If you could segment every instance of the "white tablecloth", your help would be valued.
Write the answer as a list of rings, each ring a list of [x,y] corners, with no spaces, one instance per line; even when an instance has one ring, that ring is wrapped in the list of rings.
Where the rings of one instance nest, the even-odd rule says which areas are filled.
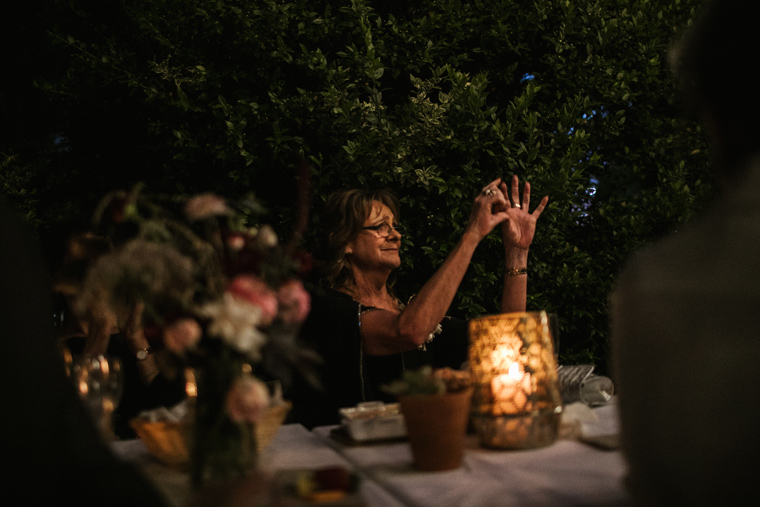
[[[110,446],[117,456],[131,463],[150,481],[154,484],[170,505],[175,506],[186,505],[190,499],[192,491],[188,474],[166,466],[154,458],[149,453],[141,440],[115,441]]]
[[[575,440],[561,440],[545,448],[519,451],[495,450],[480,447],[475,435],[469,435],[463,466],[455,470],[442,472],[421,472],[414,469],[409,445],[405,442],[359,446],[345,445],[330,436],[331,427],[316,428],[311,432],[299,424],[282,426],[272,443],[261,455],[261,466],[264,471],[273,472],[297,469],[313,469],[335,465],[343,466],[357,473],[361,479],[360,495],[369,507],[429,506],[434,507],[461,507],[518,506],[522,507],[567,506],[596,506],[629,505],[630,501],[622,486],[626,467],[620,451],[601,450]],[[192,496],[188,475],[165,466],[153,458],[139,440],[114,442],[112,447],[116,453],[134,464],[159,488],[171,505],[184,506]],[[613,434],[617,432],[617,414],[614,403],[594,410],[598,421],[584,424],[584,436]]]
[[[346,459],[333,449],[322,439],[299,424],[290,424],[281,427],[272,443],[261,453],[260,464],[262,470],[274,474],[279,471],[302,469],[314,469],[338,465],[358,473],[361,479],[359,494],[368,505],[378,505],[392,507],[401,507],[400,503],[373,480],[354,468]],[[150,481],[154,483],[170,505],[179,507],[187,504],[193,496],[188,474],[165,466],[150,455],[140,440],[113,442],[112,448],[116,454],[135,465]]]
[[[261,465],[264,470],[277,471],[296,469],[313,469],[336,465],[342,466],[358,473],[361,479],[359,494],[370,505],[393,507],[402,507],[400,503],[373,480],[365,475],[359,470],[355,470],[348,460],[333,449],[322,439],[299,424],[282,425],[271,445],[263,452],[261,459]]]
[[[475,435],[469,435],[463,466],[455,470],[442,472],[418,472],[412,466],[411,452],[408,443],[360,446],[345,445],[330,437],[331,427],[320,427],[313,430],[356,468],[375,481],[403,505],[439,507],[538,506],[606,506],[631,504],[622,484],[627,469],[620,451],[601,450],[575,440],[560,440],[546,448],[517,451],[484,449],[480,447]],[[617,432],[617,416],[614,404],[595,409],[598,422],[584,424],[584,435],[605,435]]]

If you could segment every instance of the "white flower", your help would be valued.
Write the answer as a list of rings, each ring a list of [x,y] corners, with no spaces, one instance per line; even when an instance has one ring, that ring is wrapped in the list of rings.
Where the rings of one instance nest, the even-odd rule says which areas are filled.
[[[238,299],[226,292],[221,299],[205,305],[198,310],[199,315],[212,319],[208,327],[209,335],[218,337],[237,350],[248,355],[253,359],[259,360],[261,347],[266,343],[266,335],[258,330],[257,326],[261,320],[262,313],[260,308],[253,306],[246,302]]]
[[[274,248],[278,243],[278,237],[276,233],[272,227],[268,225],[263,225],[259,230],[257,234],[257,240],[259,244],[263,247],[270,248]]]
[[[227,205],[225,199],[212,193],[204,193],[193,197],[186,203],[185,210],[185,214],[191,222],[215,216],[224,216],[229,215],[233,212]]]

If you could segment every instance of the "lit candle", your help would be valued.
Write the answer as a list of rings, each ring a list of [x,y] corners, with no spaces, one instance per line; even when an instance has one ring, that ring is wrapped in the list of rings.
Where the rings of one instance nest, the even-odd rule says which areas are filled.
[[[495,402],[494,409],[494,414],[517,413],[524,411],[527,401],[527,395],[530,391],[531,385],[531,378],[529,373],[525,373],[517,362],[512,362],[507,372],[509,373],[496,375],[492,380],[491,387]]]
[[[487,447],[507,449],[539,447],[555,441],[558,433],[561,402],[556,380],[556,363],[551,353],[551,340],[546,312],[515,312],[477,318],[470,321],[469,328],[470,342],[469,357],[476,388],[473,399],[472,421],[482,445]]]

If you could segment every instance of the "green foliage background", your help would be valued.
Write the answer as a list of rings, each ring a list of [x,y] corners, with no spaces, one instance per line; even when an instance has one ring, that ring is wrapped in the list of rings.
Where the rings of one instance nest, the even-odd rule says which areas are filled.
[[[608,329],[608,297],[616,274],[632,251],[689,219],[715,190],[700,125],[683,117],[666,61],[668,48],[702,1],[604,0],[577,2],[566,0],[411,0],[403,3],[362,0],[121,0],[52,0],[29,4],[6,32],[12,49],[0,96],[2,128],[0,143],[0,190],[45,234],[66,219],[86,216],[103,193],[144,181],[150,191],[192,193],[211,190],[234,198],[253,193],[270,211],[265,217],[285,238],[292,228],[297,184],[293,161],[303,156],[311,163],[312,220],[305,246],[315,239],[321,202],[335,189],[348,186],[391,187],[401,195],[407,234],[397,290],[402,296],[414,293],[446,256],[464,228],[473,196],[489,180],[516,174],[532,183],[535,205],[542,194],[551,197],[531,251],[528,307],[559,314],[563,363],[590,362],[605,370]],[[482,243],[450,313],[464,318],[497,311],[504,252],[497,231]]]

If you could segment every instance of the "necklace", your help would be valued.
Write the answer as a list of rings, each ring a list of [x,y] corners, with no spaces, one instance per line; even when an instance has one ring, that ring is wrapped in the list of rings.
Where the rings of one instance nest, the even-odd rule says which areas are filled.
[[[383,296],[385,300],[386,305],[368,304],[365,298],[359,296],[354,288],[350,287],[346,287],[340,290],[349,295],[357,303],[368,309],[386,309],[384,310],[394,309],[401,311],[405,306],[399,299],[387,293]]]
[[[342,291],[351,296],[354,301],[359,305],[359,325],[361,328],[361,315],[366,312],[385,308],[372,305],[367,305],[358,298],[355,289],[347,287]],[[442,327],[440,322],[433,331],[426,337],[425,342],[418,346],[418,350],[423,351],[427,351],[426,345],[432,342],[436,336],[442,332]],[[405,309],[406,305],[397,298],[387,294],[389,301],[389,306],[395,306],[395,309],[400,312]],[[409,303],[414,298],[416,293],[409,298]]]

